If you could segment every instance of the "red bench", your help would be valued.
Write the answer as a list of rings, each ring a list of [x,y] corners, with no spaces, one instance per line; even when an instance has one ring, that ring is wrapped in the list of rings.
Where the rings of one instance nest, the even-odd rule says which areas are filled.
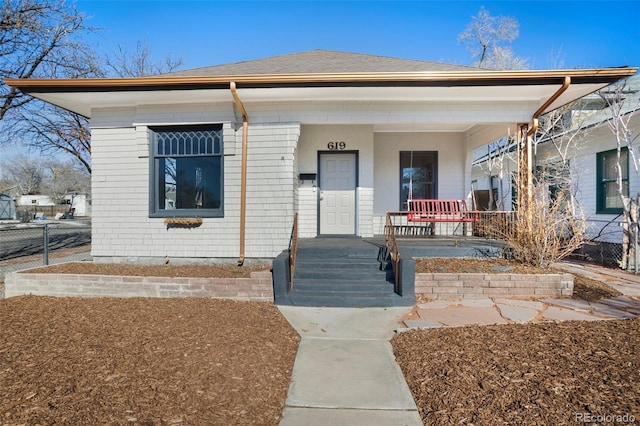
[[[476,222],[479,217],[478,211],[468,211],[465,200],[449,200],[427,199],[416,199],[408,201],[409,209],[407,217],[409,222],[461,222],[463,223]]]

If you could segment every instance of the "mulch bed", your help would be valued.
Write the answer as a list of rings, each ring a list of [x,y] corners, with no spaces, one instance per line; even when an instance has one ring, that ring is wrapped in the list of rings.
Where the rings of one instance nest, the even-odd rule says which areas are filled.
[[[395,354],[415,399],[424,424],[437,425],[518,425],[522,424],[567,425],[581,423],[576,416],[586,413],[593,416],[620,415],[634,416],[637,422],[640,415],[640,320],[575,322],[452,328],[414,331],[398,334],[391,340]]]
[[[24,272],[31,273],[85,274],[104,275],[143,276],[176,277],[217,278],[248,278],[251,272],[256,271],[270,270],[271,265],[238,266],[232,265],[208,265],[204,264],[176,265],[163,264],[159,265],[147,265],[120,263],[74,262],[60,264],[31,269]]]
[[[0,301],[0,424],[129,424],[133,425],[178,424],[279,424],[300,338],[272,304],[209,299],[88,299],[23,296]],[[611,415],[628,414],[640,419],[640,320],[622,321],[575,322],[452,328],[414,331],[396,335],[392,340],[393,349],[412,391],[425,424],[576,424],[576,414]],[[45,267],[43,272],[165,276],[239,277],[264,268],[204,265],[136,265],[81,262]],[[430,266],[424,262],[416,263],[419,272],[458,272],[501,272],[490,268],[501,263],[450,259]],[[576,276],[574,296],[592,301],[620,294],[600,282]],[[502,272],[519,273],[533,272],[528,266]]]
[[[21,296],[0,301],[0,424],[94,424],[135,425],[194,424],[275,425],[279,423],[289,385],[299,337],[272,304],[209,299],[92,299]]]

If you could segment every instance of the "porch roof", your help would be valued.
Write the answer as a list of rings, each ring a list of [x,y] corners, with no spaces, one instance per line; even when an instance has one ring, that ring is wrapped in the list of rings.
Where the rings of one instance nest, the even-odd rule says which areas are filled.
[[[35,97],[88,117],[95,108],[135,107],[143,105],[200,104],[234,101],[229,89],[231,82],[235,83],[244,105],[280,102],[431,102],[445,104],[463,104],[485,109],[488,101],[499,104],[502,109],[520,108],[529,117],[560,87],[566,77],[571,77],[571,85],[557,100],[547,107],[545,111],[554,109],[635,73],[639,69],[626,67],[618,68],[551,70],[496,71],[430,62],[323,51],[314,51],[297,54],[180,72],[151,77],[90,79],[4,79],[7,84]],[[467,128],[476,123],[468,123]]]

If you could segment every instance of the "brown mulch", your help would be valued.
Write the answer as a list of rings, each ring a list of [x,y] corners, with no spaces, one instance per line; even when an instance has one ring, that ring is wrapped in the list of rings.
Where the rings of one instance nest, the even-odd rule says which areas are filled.
[[[574,274],[574,289],[572,298],[585,300],[589,302],[596,302],[603,298],[613,298],[622,295],[622,293],[614,288],[604,283],[580,275]]]
[[[576,415],[587,413],[591,415],[623,415],[640,417],[640,320],[576,322],[463,327],[413,331],[399,334],[391,340],[395,354],[415,399],[423,422],[430,425],[569,425],[578,423]]]
[[[106,275],[143,276],[176,277],[217,278],[248,278],[251,272],[269,270],[271,265],[238,266],[234,265],[206,265],[202,264],[182,265],[172,265],[168,264],[156,265],[144,265],[119,263],[72,262],[32,269],[24,272],[31,273],[87,274]]]
[[[204,425],[214,424],[277,425],[280,420],[290,380],[299,338],[273,304],[210,299],[119,299],[97,298],[93,299],[24,296],[0,300],[0,424],[64,424],[163,425],[167,424]]]
[[[284,405],[299,338],[271,304],[205,299],[84,299],[23,296],[0,301],[0,424],[278,424]],[[640,419],[640,321],[575,322],[452,328],[414,331],[396,335],[391,343],[425,424],[575,424],[577,413],[633,415]],[[82,262],[47,267],[45,272],[169,276],[236,276],[252,271],[249,267],[200,265],[121,265]],[[419,272],[462,272],[527,273],[535,270],[506,261],[462,260],[449,259],[432,264],[417,262]],[[596,300],[614,295],[615,290],[599,282],[576,276],[574,297]],[[490,269],[495,266],[508,267],[506,271]]]
[[[545,269],[524,264],[510,260],[497,258],[480,258],[476,259],[470,258],[421,258],[416,261],[416,272],[423,273],[508,273],[517,274],[540,273],[556,273],[562,272],[554,269]]]

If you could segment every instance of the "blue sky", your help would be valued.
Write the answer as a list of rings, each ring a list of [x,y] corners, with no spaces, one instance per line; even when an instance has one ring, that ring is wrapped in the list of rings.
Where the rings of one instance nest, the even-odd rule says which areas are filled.
[[[511,45],[517,55],[528,58],[532,69],[631,66],[640,66],[640,1],[401,1],[232,1],[143,1],[79,0],[76,4],[89,18],[88,23],[101,29],[96,41],[102,54],[110,54],[119,44],[132,49],[138,39],[147,40],[154,55],[160,58],[169,53],[183,58],[183,69],[221,64],[317,49],[335,50],[470,65],[469,53],[456,41],[458,36],[483,5],[492,16],[504,15],[516,18],[520,24],[520,37]]]
[[[493,16],[504,15],[516,18],[520,24],[520,35],[512,46],[517,55],[528,58],[532,67],[538,69],[631,66],[640,66],[640,0],[610,1],[307,1],[188,1],[166,0],[129,1],[123,0],[76,0],[77,8],[88,16],[88,25],[100,28],[92,42],[103,56],[112,54],[120,44],[132,51],[138,39],[147,41],[158,60],[169,54],[182,57],[184,69],[249,60],[316,49],[333,50],[470,65],[470,55],[456,39],[483,5]],[[13,148],[3,147],[3,155],[12,154]]]

